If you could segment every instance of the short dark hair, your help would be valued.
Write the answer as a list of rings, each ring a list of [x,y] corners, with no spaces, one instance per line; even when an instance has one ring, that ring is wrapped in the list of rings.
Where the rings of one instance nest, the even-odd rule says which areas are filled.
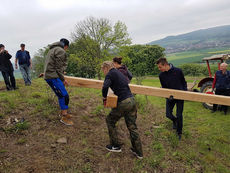
[[[69,41],[67,39],[63,38],[59,40],[61,41],[59,42],[61,42],[65,45],[63,46],[68,46],[69,48]]]
[[[122,62],[122,57],[114,57],[113,60],[113,62],[115,62],[119,64],[123,63]]]
[[[168,63],[168,62],[166,58],[164,57],[159,58],[156,62],[157,66],[158,64],[167,65]]]
[[[0,44],[0,48],[5,47],[3,44]]]
[[[26,44],[22,43],[21,42],[20,47],[25,47],[25,45]]]

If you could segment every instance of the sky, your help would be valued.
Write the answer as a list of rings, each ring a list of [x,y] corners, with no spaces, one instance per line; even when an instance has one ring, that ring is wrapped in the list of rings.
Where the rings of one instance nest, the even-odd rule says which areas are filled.
[[[126,24],[129,33],[132,40],[132,44],[145,44],[155,40],[161,39],[167,36],[182,34],[196,30],[209,28],[217,26],[230,25],[230,0],[0,0],[0,43],[4,44],[9,53],[15,57],[16,51],[20,49],[20,43],[25,43],[27,49],[32,57],[40,49],[47,46],[49,44],[57,41],[63,37],[71,40],[71,32],[73,32],[76,24],[90,16],[98,18],[108,18],[113,24],[120,21]]]

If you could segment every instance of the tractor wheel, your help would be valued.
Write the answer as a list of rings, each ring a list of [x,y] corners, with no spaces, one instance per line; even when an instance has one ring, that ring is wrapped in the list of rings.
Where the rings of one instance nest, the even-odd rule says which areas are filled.
[[[212,90],[212,83],[213,82],[209,81],[205,83],[204,83],[201,88],[200,91],[201,93],[205,93],[213,91]],[[209,103],[203,103],[203,106],[208,109],[212,110],[213,108],[213,104]]]

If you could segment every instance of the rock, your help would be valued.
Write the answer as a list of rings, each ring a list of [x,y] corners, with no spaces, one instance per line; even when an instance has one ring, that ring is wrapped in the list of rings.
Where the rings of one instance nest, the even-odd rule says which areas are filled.
[[[51,144],[51,148],[56,148],[56,144]]]
[[[7,125],[10,125],[11,123],[11,118],[8,118],[7,121]]]
[[[61,137],[63,138],[59,138],[57,141],[57,143],[66,144],[67,144],[67,138],[65,137]]]

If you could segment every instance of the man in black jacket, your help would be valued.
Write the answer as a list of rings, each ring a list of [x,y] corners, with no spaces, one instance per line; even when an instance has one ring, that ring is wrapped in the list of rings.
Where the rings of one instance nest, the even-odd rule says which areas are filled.
[[[159,75],[160,83],[161,81],[162,88],[167,88],[171,89],[182,90],[187,91],[187,83],[185,80],[182,70],[173,66],[173,65],[168,63],[166,58],[159,58],[156,63],[158,67],[158,68],[161,72]],[[174,99],[170,97],[166,99],[166,117],[173,121],[173,129],[177,129],[177,133],[179,137],[179,141],[181,138],[183,123],[183,117],[182,113],[183,113],[184,100],[180,100]],[[176,117],[172,114],[175,103],[177,106]]]
[[[5,46],[2,44],[0,44],[0,70],[4,79],[4,81],[6,85],[7,90],[17,89],[16,86],[15,78],[13,72],[14,70],[12,64],[10,60],[12,56],[8,53],[9,52],[5,50]]]

